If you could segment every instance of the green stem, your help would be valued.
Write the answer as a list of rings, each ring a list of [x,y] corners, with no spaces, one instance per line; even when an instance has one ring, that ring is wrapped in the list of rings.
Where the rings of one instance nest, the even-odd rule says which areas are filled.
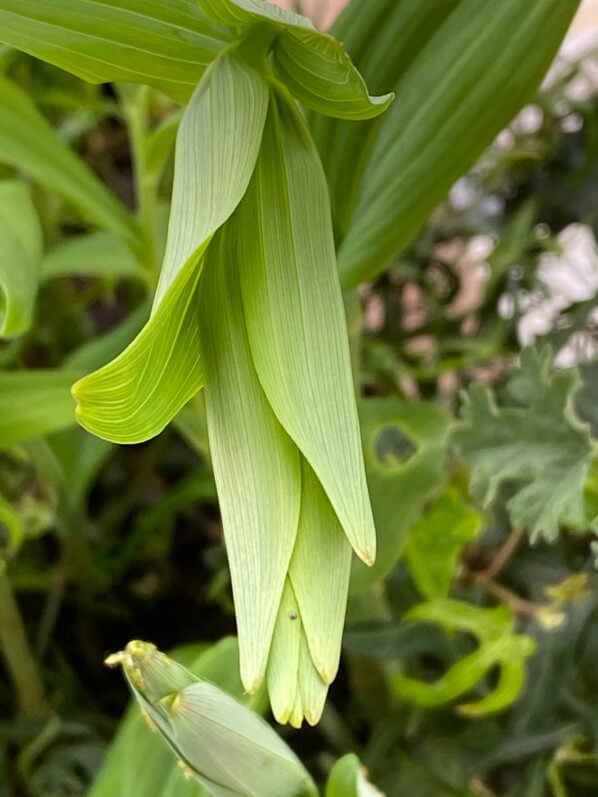
[[[158,204],[157,199],[158,176],[147,168],[147,149],[150,89],[146,86],[133,87],[120,85],[119,89],[129,136],[136,190],[138,217],[145,237],[148,256],[148,261],[141,264],[150,270],[156,268],[156,237]]]
[[[5,571],[0,569],[0,641],[9,672],[14,682],[16,688],[19,708],[24,714],[36,717],[42,717],[48,714],[48,708],[45,699],[43,685],[38,673],[35,660],[27,638],[23,621],[9,581]]]

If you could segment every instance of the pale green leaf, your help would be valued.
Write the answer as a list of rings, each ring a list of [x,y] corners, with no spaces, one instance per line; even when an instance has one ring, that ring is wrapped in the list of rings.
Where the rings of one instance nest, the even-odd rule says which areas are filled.
[[[138,256],[142,258],[145,252],[140,229],[135,219],[61,139],[40,114],[26,94],[15,84],[0,77],[0,162],[23,171],[45,187],[49,191],[58,195],[74,206],[91,222],[110,231],[122,240]]]
[[[410,402],[391,397],[362,399],[359,407],[368,484],[372,501],[378,541],[378,556],[373,568],[367,568],[355,559],[351,581],[351,591],[355,593],[363,592],[385,577],[395,565],[405,546],[409,529],[418,518],[430,493],[437,488],[444,464],[449,426],[448,417],[439,409],[430,404]]]
[[[273,714],[277,721],[282,724],[287,723],[294,709],[297,697],[299,672],[299,655],[301,644],[301,618],[298,604],[290,581],[286,579],[273,634],[267,669],[267,687]],[[303,716],[301,711],[300,727]]]
[[[296,727],[300,727],[303,716],[311,726],[315,726],[321,719],[328,693],[329,684],[323,680],[314,663],[305,632],[303,627],[300,642],[298,682],[298,692],[296,700],[300,695],[301,705],[300,709],[301,717],[297,711]]]
[[[237,220],[236,215],[210,246],[202,283],[199,324],[206,377],[205,396],[211,454],[220,503],[235,602],[243,682],[249,692],[254,691],[264,677],[274,627],[296,535],[300,509],[301,481],[299,453],[275,417],[255,373],[244,326],[236,258],[231,242]]]
[[[456,572],[460,555],[464,547],[478,536],[482,527],[482,517],[480,513],[462,501],[458,492],[453,488],[447,488],[425,511],[421,517],[411,529],[405,551],[405,557],[413,578],[420,592],[425,597],[430,599],[446,597]]]
[[[293,12],[261,0],[199,0],[207,15],[217,21],[237,29],[246,29],[254,25],[259,32],[267,22],[273,27],[272,63],[274,72],[299,101],[317,112],[344,119],[368,119],[379,115],[386,110],[393,98],[392,93],[377,97],[370,97],[365,82],[340,43],[333,37],[316,30],[310,20]]]
[[[375,559],[375,533],[365,476],[352,377],[343,302],[337,278],[327,189],[320,163],[303,121],[286,95],[273,94],[261,153],[251,185],[239,209],[239,246],[243,300],[251,352],[264,391],[281,424],[298,445],[321,482],[350,541],[358,554],[370,564]]]
[[[454,182],[473,162],[498,133],[533,95],[550,64],[579,5],[579,0],[536,0],[532,2],[517,0],[461,0],[431,38],[395,86],[384,87],[396,90],[398,99],[381,121],[368,152],[351,225],[339,251],[339,265],[343,286],[349,287],[378,274],[395,254],[411,240]]]
[[[43,242],[40,222],[28,189],[24,184],[14,181],[0,182],[0,337],[14,337],[26,332],[31,325],[38,285]]]
[[[267,90],[260,76],[232,52],[218,59],[206,73],[185,112],[178,134],[172,207],[166,252],[150,321],[132,344],[115,360],[76,384],[73,390],[78,402],[77,416],[81,424],[91,432],[114,442],[127,443],[140,442],[158,434],[203,384],[197,317],[199,313],[197,289],[206,249],[213,234],[229,217],[243,196],[255,165],[268,104]]]
[[[314,665],[321,678],[329,684],[335,679],[338,669],[349,582],[351,558],[351,549],[324,490],[307,462],[302,460],[302,489],[301,508],[297,538],[290,565],[289,576],[298,605],[302,625]]]
[[[520,368],[514,370],[507,386],[511,401],[504,407],[498,407],[491,391],[482,384],[474,385],[465,397],[462,426],[455,432],[453,440],[459,457],[472,467],[471,488],[474,495],[486,505],[491,503],[504,483],[525,483],[506,504],[514,526],[527,529],[534,540],[542,536],[550,541],[557,538],[560,524],[580,525],[585,519],[584,488],[594,450],[588,427],[579,421],[573,408],[574,397],[581,384],[577,369],[552,371],[552,352],[546,348],[542,350],[528,349],[522,353]]]
[[[348,754],[336,762],[330,774],[326,787],[325,797],[382,797],[381,793],[367,781],[364,768],[356,755]]]
[[[111,233],[103,232],[94,232],[89,234],[72,238],[50,250],[44,257],[41,264],[41,279],[45,280],[68,276],[118,277],[133,277],[147,279],[147,273],[121,240]]]
[[[58,0],[44,3],[38,0],[0,0],[0,40],[64,69],[90,82],[126,81],[154,86],[182,103],[188,100],[208,64],[212,62],[230,39],[230,32],[207,19],[196,0]]]

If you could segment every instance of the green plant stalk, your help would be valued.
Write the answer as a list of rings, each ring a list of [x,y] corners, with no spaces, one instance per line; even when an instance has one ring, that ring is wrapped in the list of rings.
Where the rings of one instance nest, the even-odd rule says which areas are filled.
[[[34,717],[42,717],[48,715],[48,708],[45,699],[44,688],[38,672],[34,657],[27,638],[23,621],[6,572],[3,568],[0,572],[0,641],[9,673],[15,684],[19,709],[26,715]]]
[[[129,138],[135,183],[138,217],[144,236],[147,252],[147,261],[140,264],[146,269],[157,270],[156,232],[157,226],[157,191],[160,174],[147,168],[147,148],[150,90],[149,86],[139,86],[119,85],[119,91]]]

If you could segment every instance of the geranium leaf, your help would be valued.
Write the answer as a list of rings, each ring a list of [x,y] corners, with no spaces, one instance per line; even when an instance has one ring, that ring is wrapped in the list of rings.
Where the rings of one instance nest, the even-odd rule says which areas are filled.
[[[574,397],[581,384],[577,369],[551,371],[552,352],[546,348],[542,350],[528,349],[522,353],[520,368],[514,370],[508,383],[511,405],[498,407],[490,390],[482,384],[474,385],[466,395],[463,410],[463,424],[455,433],[453,442],[461,459],[472,467],[471,488],[474,495],[486,505],[493,501],[500,486],[506,482],[526,482],[507,503],[513,525],[528,530],[533,539],[554,540],[558,535],[560,525],[569,522],[578,526],[584,519],[584,486],[594,451],[588,427],[580,422],[573,409]]]
[[[343,303],[337,277],[327,187],[317,154],[305,125],[287,94],[275,93],[272,98],[262,149],[251,184],[239,210],[241,277],[244,308],[252,356],[264,391],[280,422],[300,448],[322,484],[355,551],[369,564],[375,559],[375,533],[366,482],[352,376]]]
[[[268,102],[267,90],[260,76],[233,53],[227,53],[217,60],[203,78],[186,110],[178,133],[172,207],[166,252],[150,321],[134,342],[115,360],[76,384],[72,390],[78,402],[77,416],[81,424],[94,434],[119,443],[140,442],[158,434],[203,384],[197,319],[199,312],[197,289],[207,247],[214,232],[229,218],[245,192],[257,159]]]
[[[13,337],[24,333],[31,325],[38,285],[43,242],[40,222],[28,189],[24,184],[14,181],[0,182],[0,337]]]
[[[95,83],[121,81],[151,85],[181,102],[188,100],[208,64],[212,62],[230,39],[229,31],[208,19],[195,0],[170,0],[166,3],[149,0],[52,0],[51,4],[33,0],[0,0],[0,40],[68,71],[85,80]]]
[[[0,77],[0,163],[12,166],[23,171],[50,191],[65,199],[82,213],[88,220],[112,232],[123,241],[138,257],[143,258],[144,246],[140,229],[135,219],[57,135],[54,130],[39,113],[29,98],[16,84]]]
[[[296,536],[300,510],[301,480],[299,453],[272,412],[254,369],[244,326],[236,260],[231,242],[236,222],[236,216],[211,244],[202,285],[199,324],[206,379],[205,396],[211,454],[220,503],[234,595],[241,657],[241,672],[243,683],[249,692],[255,691],[264,677],[271,642],[287,572]]]

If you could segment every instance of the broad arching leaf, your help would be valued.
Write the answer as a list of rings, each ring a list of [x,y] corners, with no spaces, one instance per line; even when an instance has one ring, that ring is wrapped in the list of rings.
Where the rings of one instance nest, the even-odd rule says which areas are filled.
[[[208,64],[212,62],[231,38],[229,31],[209,20],[195,0],[169,0],[163,3],[152,0],[113,0],[91,3],[86,0],[0,0],[0,40],[10,45],[64,69],[91,83],[122,81],[151,85],[183,103],[188,100]]]
[[[579,5],[579,0],[535,0],[529,3],[518,0],[462,0],[433,35],[394,88],[398,98],[381,122],[370,144],[351,224],[339,250],[339,265],[343,286],[350,287],[379,273],[414,236],[453,183],[473,162],[498,133],[533,96],[550,64]],[[421,4],[423,14],[428,4]]]
[[[62,140],[39,113],[27,95],[15,84],[0,77],[0,162],[23,171],[50,191],[60,196],[79,210],[86,219],[112,232],[127,244],[130,249],[142,258],[144,251],[141,232],[135,219]]]
[[[0,337],[14,337],[27,331],[31,324],[38,285],[43,242],[40,222],[29,191],[25,185],[16,181],[0,181]]]
[[[227,53],[217,60],[203,78],[186,110],[178,133],[172,207],[165,258],[150,320],[135,341],[115,360],[79,382],[72,388],[78,403],[77,416],[82,425],[90,431],[114,442],[133,444],[157,435],[203,384],[198,325],[199,310],[197,289],[206,250],[212,235],[230,216],[244,194],[252,174],[260,145],[268,103],[268,93],[262,77],[233,53]]]
[[[245,314],[251,351],[262,386],[280,422],[300,448],[322,484],[355,551],[369,564],[375,559],[375,533],[365,474],[351,369],[345,315],[337,274],[327,188],[318,155],[303,121],[287,94],[275,93],[272,98],[263,144],[251,185],[239,209],[239,230],[243,262],[240,270]]]

